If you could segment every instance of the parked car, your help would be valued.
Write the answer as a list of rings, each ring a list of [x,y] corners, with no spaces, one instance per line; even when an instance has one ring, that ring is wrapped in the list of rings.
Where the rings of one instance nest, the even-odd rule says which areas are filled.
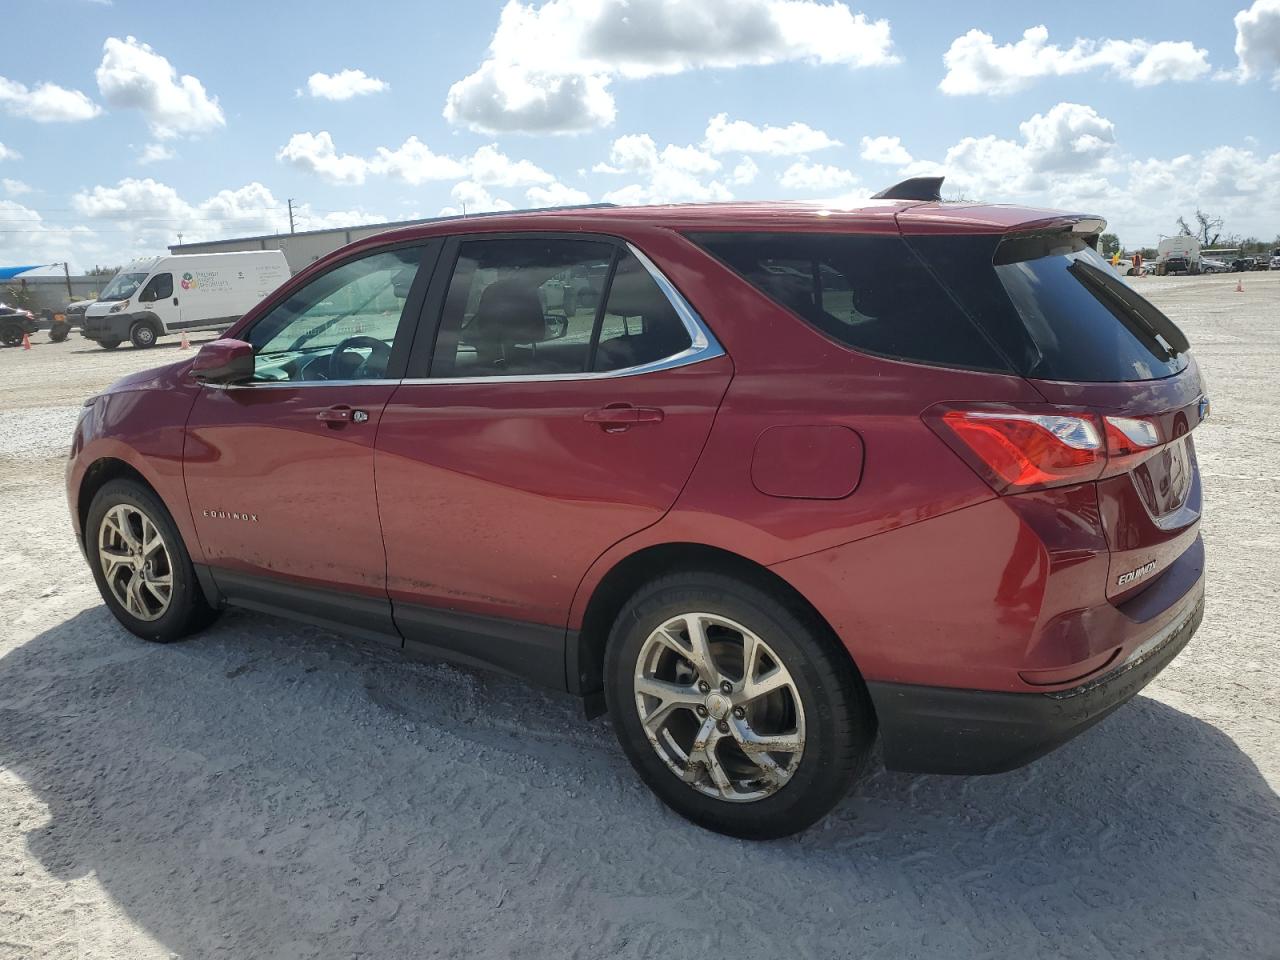
[[[1201,272],[1206,274],[1223,273],[1230,272],[1232,268],[1229,264],[1219,260],[1208,258],[1201,258],[1200,265]]]
[[[184,331],[225,329],[290,276],[284,253],[277,250],[227,253],[175,255],[139,260],[124,266],[101,293],[97,301],[85,307],[82,334],[107,349],[114,349],[127,339],[140,349],[153,346],[161,336]]]
[[[1253,258],[1253,265],[1252,269],[1258,271],[1266,271],[1271,269],[1272,258],[1267,257],[1266,254]]]
[[[1269,270],[1280,270],[1280,252],[1275,252],[1271,258],[1269,264]]]
[[[1201,486],[1193,437],[1209,406],[1183,332],[1114,273],[1094,249],[1103,219],[1015,207],[939,204],[937,179],[886,190],[887,201],[844,212],[790,203],[543,211],[418,225],[356,242],[305,269],[192,359],[130,375],[87,402],[75,431],[67,477],[71,519],[105,603],[122,625],[147,640],[171,642],[207,626],[225,604],[292,616],[415,653],[494,668],[581,697],[589,716],[606,711],[637,774],[673,809],[708,828],[751,839],[788,835],[822,818],[858,778],[878,737],[889,769],[959,774],[1009,771],[1055,748],[1127,701],[1180,652],[1203,617]],[[598,315],[586,336],[560,336],[563,317],[544,313],[544,286],[581,266],[609,262]]]
[[[1246,257],[1241,257],[1233,260],[1231,265],[1233,272],[1245,272],[1253,270],[1254,258]]]
[[[35,315],[31,311],[0,302],[0,343],[7,347],[17,346],[22,343],[23,337],[35,333],[39,328]]]

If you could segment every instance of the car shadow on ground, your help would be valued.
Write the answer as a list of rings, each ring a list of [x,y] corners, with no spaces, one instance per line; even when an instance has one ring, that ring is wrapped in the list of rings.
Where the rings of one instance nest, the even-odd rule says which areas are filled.
[[[719,837],[685,823],[656,802],[631,773],[605,722],[583,723],[573,698],[532,690],[504,678],[411,661],[321,631],[235,612],[198,638],[164,648],[135,640],[97,606],[57,625],[0,659],[0,765],[19,776],[34,799],[14,824],[42,869],[62,880],[91,875],[133,923],[181,957],[662,956],[1004,956],[1267,956],[1280,942],[1280,801],[1248,756],[1215,726],[1143,696],[1076,741],[1024,770],[988,778],[917,777],[877,771],[823,824],[797,837],[761,845]]]

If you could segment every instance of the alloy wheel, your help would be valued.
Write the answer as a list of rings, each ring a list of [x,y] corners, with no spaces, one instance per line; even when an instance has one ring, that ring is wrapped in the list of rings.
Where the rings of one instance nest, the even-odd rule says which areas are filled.
[[[152,519],[137,506],[122,503],[114,506],[107,511],[101,523],[98,536],[98,555],[107,584],[114,597],[131,616],[144,621],[158,620],[169,608],[173,586],[173,572],[170,554],[159,529]]]
[[[675,775],[697,792],[727,802],[752,802],[771,796],[788,783],[801,762],[805,741],[805,717],[795,680],[780,657],[762,638],[740,623],[714,614],[695,612],[671,618],[655,629],[641,647],[634,675],[635,704],[645,733],[657,754]]]

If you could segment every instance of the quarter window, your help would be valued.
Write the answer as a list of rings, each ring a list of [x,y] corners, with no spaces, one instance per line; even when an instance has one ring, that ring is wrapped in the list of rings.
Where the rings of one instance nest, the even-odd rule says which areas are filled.
[[[342,264],[303,286],[255,324],[246,337],[255,350],[255,379],[262,381],[297,381],[385,378],[393,345],[404,319],[405,306],[418,271],[423,249],[415,247],[383,252]]]

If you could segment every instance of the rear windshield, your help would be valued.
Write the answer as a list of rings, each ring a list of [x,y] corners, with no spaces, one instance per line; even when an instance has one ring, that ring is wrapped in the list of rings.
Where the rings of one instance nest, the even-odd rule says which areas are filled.
[[[1008,237],[983,236],[911,237],[908,241],[989,335],[1018,372],[1030,378],[1082,382],[1120,382],[1159,379],[1179,372],[1187,366],[1187,340],[1174,323],[1118,276],[1107,262],[1080,235],[1060,232]]]
[[[779,304],[787,308],[830,337],[858,350],[898,359],[974,369],[1008,372],[1011,368],[984,333],[959,306],[900,237],[828,234],[700,233],[689,237]]]

